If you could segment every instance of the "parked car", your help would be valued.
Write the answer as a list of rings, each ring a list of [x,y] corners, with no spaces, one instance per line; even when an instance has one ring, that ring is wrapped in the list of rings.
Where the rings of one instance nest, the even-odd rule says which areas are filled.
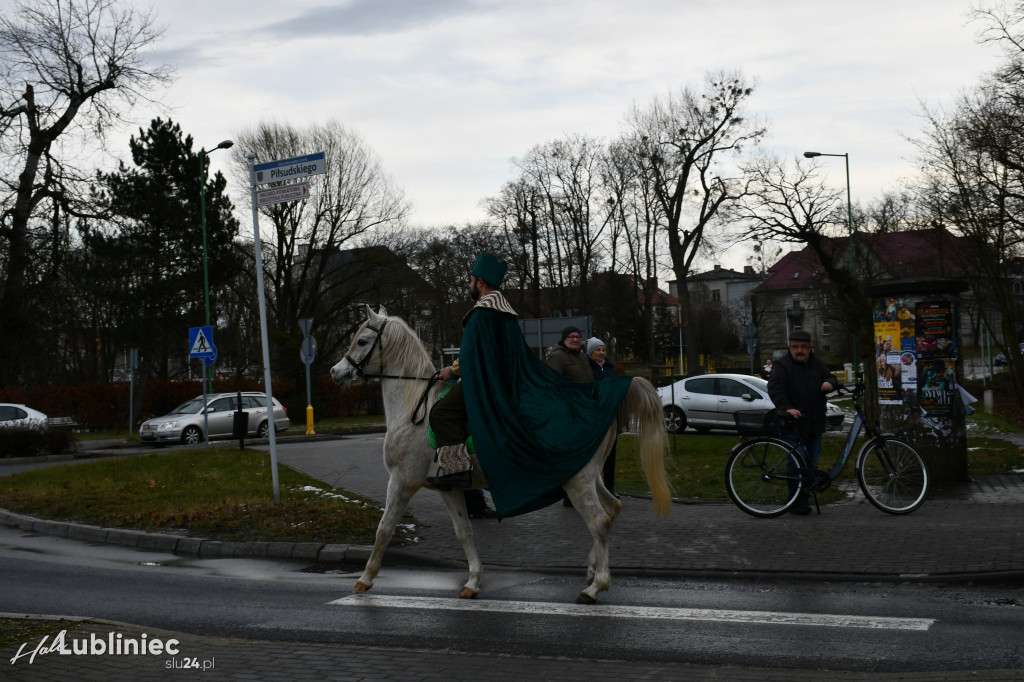
[[[204,397],[199,396],[177,407],[166,415],[145,421],[140,427],[139,436],[142,443],[158,446],[170,443],[196,444],[204,440],[204,428],[208,423],[210,439],[233,437],[234,414],[238,408],[238,392],[206,395],[206,418],[203,413]],[[247,428],[247,437],[265,438],[269,431],[267,412],[266,394],[257,392],[242,392],[242,410],[248,415]],[[282,404],[274,398],[275,431],[282,432],[289,428],[290,421]]]
[[[999,352],[994,358],[994,364],[998,366],[1004,365],[1008,364],[1008,358],[1004,352]],[[1021,354],[1024,354],[1024,341],[1019,346]]]
[[[11,403],[0,403],[0,427],[25,427],[40,428],[46,425],[48,419],[46,415],[23,404]]]
[[[734,412],[759,412],[766,414],[775,408],[768,395],[767,381],[755,376],[735,374],[707,374],[684,379],[658,389],[664,409],[667,430],[671,434],[682,433],[688,426],[702,432],[714,429],[736,430]],[[827,406],[826,417],[828,430],[837,430],[842,427],[845,417],[842,410],[830,402]]]

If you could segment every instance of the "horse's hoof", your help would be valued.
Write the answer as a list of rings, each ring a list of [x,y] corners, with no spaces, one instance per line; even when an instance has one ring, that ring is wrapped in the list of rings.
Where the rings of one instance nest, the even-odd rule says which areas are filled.
[[[474,591],[467,587],[463,587],[459,594],[458,593],[458,598],[463,599],[472,599],[476,597],[479,591]]]
[[[371,586],[364,583],[358,580],[353,589],[353,594],[359,594],[364,593],[371,589]]]
[[[597,599],[592,597],[584,592],[577,597],[576,602],[578,604],[588,605],[592,605],[597,603]]]

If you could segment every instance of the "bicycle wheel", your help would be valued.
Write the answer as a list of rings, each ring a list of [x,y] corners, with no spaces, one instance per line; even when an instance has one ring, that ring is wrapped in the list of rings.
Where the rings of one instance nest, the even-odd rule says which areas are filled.
[[[928,491],[929,477],[926,465],[920,454],[908,443],[894,438],[877,437],[864,446],[858,456],[856,467],[861,488],[868,500],[878,509],[891,514],[904,514],[912,512],[922,504]]]
[[[787,511],[805,485],[802,475],[804,463],[797,451],[785,442],[770,438],[757,438],[743,442],[735,447],[726,467],[726,485],[729,496],[741,510],[756,517],[767,518],[779,516]]]

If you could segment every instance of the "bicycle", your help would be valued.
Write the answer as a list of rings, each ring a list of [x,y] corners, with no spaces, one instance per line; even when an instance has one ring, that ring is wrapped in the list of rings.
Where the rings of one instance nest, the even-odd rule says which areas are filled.
[[[861,406],[864,391],[863,376],[859,373],[852,394],[856,416],[835,464],[829,472],[807,467],[799,447],[777,437],[779,426],[772,413],[737,412],[734,417],[739,434],[753,437],[742,441],[732,449],[726,468],[726,485],[729,496],[741,510],[756,517],[771,518],[787,513],[805,489],[813,495],[816,508],[820,514],[817,493],[824,492],[843,471],[861,432],[866,430],[867,440],[857,455],[855,467],[860,487],[868,501],[881,511],[897,515],[913,512],[925,501],[929,485],[929,474],[922,456],[908,442],[881,433],[867,418]]]

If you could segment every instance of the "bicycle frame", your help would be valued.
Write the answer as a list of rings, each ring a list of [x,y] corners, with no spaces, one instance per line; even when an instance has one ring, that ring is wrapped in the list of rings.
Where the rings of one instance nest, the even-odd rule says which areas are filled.
[[[847,465],[848,460],[854,449],[856,440],[866,425],[867,420],[855,399],[856,416],[855,414],[854,421],[833,467],[828,473],[830,480],[834,480],[840,475]]]
[[[877,430],[868,420],[860,404],[860,400],[864,390],[862,383],[858,383],[851,392],[856,414],[852,425],[846,437],[841,450],[832,468],[827,473],[830,480],[835,480],[844,470],[855,447],[857,438],[866,430],[870,440],[880,435]],[[799,446],[796,446],[802,457],[806,449],[802,440],[798,437]],[[805,478],[811,479],[810,471]]]

